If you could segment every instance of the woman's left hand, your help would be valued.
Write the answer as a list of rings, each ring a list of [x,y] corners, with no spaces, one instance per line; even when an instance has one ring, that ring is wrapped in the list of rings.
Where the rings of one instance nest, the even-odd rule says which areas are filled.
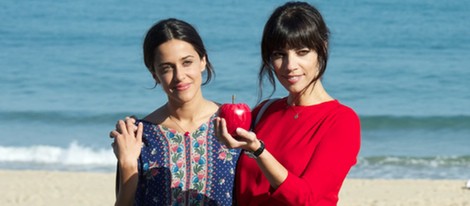
[[[125,120],[119,120],[116,126],[116,129],[110,132],[110,137],[114,139],[112,146],[115,154],[120,164],[125,167],[137,167],[137,160],[140,154],[142,146],[142,142],[143,126],[141,122],[136,127],[135,124],[136,120],[134,118],[126,117]]]
[[[219,140],[229,148],[240,148],[249,151],[253,151],[257,150],[260,146],[261,144],[257,138],[256,134],[254,132],[248,131],[242,128],[237,128],[236,130],[237,136],[235,137],[231,136],[228,132],[225,119],[223,118],[217,117],[216,120],[215,128],[216,130],[216,134]]]

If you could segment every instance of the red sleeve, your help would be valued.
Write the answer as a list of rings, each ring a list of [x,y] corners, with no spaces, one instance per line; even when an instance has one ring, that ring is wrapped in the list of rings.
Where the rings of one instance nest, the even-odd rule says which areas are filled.
[[[350,169],[356,162],[356,158],[360,148],[360,126],[359,119],[355,112],[348,108],[347,110],[338,113],[327,121],[323,123],[322,127],[327,127],[327,131],[315,150],[314,154],[310,159],[309,163],[302,175],[297,176],[289,172],[285,181],[274,191],[272,189],[271,197],[283,202],[287,205],[336,205],[340,188],[346,176]]]

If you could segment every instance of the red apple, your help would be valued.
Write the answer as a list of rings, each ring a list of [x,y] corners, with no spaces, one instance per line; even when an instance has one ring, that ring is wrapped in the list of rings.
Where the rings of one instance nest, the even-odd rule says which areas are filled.
[[[232,96],[232,103],[227,103],[223,104],[220,108],[220,112],[219,116],[225,119],[226,121],[227,129],[229,133],[233,136],[237,136],[236,131],[238,127],[248,130],[250,129],[252,119],[250,107],[247,104],[241,103],[234,104],[234,96]]]

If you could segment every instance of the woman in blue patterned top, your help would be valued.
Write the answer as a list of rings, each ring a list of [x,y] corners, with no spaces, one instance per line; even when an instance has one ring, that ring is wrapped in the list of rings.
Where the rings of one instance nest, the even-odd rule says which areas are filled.
[[[168,102],[142,119],[126,118],[117,122],[116,129],[109,134],[114,139],[113,148],[118,161],[117,184],[117,196],[116,205],[232,205],[232,196],[235,166],[240,151],[227,148],[218,142],[214,132],[214,121],[218,113],[219,105],[203,97],[201,86],[209,82],[213,74],[213,69],[210,63],[202,41],[196,30],[189,24],[183,21],[175,19],[166,19],[157,23],[148,31],[143,44],[144,62],[157,84],[159,84],[167,95]],[[208,73],[203,83],[203,76],[204,72]]]

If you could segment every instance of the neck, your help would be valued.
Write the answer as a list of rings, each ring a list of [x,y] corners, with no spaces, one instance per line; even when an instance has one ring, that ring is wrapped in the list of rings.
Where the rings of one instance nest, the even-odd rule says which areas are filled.
[[[196,129],[202,124],[208,121],[209,118],[217,111],[218,107],[216,104],[210,101],[203,98],[201,98],[197,101],[193,101],[182,104],[175,104],[169,101],[165,106],[167,115],[166,122],[167,126],[185,133],[190,132],[190,133]]]
[[[326,91],[322,85],[321,81],[319,79],[317,82],[312,85],[308,88],[298,93],[290,93],[287,100],[289,105],[294,106],[305,106],[319,104],[328,101],[333,100],[333,99]]]
[[[207,108],[207,105],[211,103],[205,99],[202,98],[198,100],[195,100],[181,104],[176,104],[173,102],[169,101],[166,106],[169,115],[180,121],[193,121],[195,120],[204,113],[204,108]]]

